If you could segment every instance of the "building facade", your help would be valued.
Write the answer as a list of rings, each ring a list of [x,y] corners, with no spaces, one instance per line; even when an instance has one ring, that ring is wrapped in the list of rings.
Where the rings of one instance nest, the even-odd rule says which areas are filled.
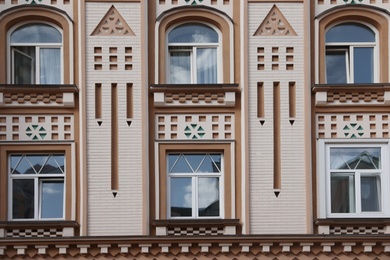
[[[390,161],[389,16],[390,6],[387,0],[244,0],[0,0],[0,258],[9,259],[340,259],[386,259],[390,257]]]

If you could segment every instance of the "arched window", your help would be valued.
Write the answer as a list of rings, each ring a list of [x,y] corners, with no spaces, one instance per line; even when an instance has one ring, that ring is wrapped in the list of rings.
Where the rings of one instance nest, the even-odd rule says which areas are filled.
[[[61,57],[62,41],[62,33],[51,25],[40,23],[35,23],[33,24],[29,24],[19,27],[10,34],[11,62],[11,75],[13,84],[58,84],[62,82],[62,61]]]
[[[198,23],[188,23],[176,27],[168,33],[168,52],[169,82],[172,84],[188,84],[186,83],[200,84],[217,83],[219,71],[218,61],[219,35],[214,29],[206,25]]]
[[[325,34],[326,56],[326,83],[331,84],[356,83],[374,83],[376,80],[375,65],[377,59],[375,54],[376,42],[376,35],[374,31],[367,26],[359,23],[353,23],[349,22],[336,25],[329,29]]]

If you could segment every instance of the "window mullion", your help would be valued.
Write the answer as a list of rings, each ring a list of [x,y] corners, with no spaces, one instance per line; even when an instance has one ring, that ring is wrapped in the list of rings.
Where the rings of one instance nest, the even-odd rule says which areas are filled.
[[[30,74],[35,76],[35,79],[32,81],[36,83],[36,84],[40,84],[40,47],[37,46],[36,48],[35,61],[34,66],[32,66],[32,71],[35,66],[35,74],[33,70],[32,72],[32,74]]]
[[[192,217],[198,218],[199,217],[198,214],[198,178],[197,176],[193,176],[192,179],[192,184],[193,196],[192,201],[193,205],[192,210]]]
[[[358,214],[362,213],[361,200],[361,172],[356,172],[355,175],[355,201],[356,213]]]
[[[38,177],[35,177],[34,180],[34,219],[40,219],[40,204],[42,203],[39,203],[40,197],[40,186],[41,184]]]
[[[349,46],[349,48],[346,52],[346,61],[347,79],[347,83],[353,83],[354,81],[354,72],[353,51],[353,47],[351,46]]]
[[[197,47],[194,46],[192,49],[191,56],[191,78],[192,76],[191,82],[195,84],[199,83],[198,82],[197,75]]]

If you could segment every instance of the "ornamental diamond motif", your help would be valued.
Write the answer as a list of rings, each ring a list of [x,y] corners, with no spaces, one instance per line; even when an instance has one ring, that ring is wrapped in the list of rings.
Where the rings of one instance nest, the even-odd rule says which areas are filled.
[[[348,125],[345,125],[343,129],[344,133],[344,136],[348,138],[355,138],[362,137],[364,133],[364,129],[363,128],[360,124],[352,123]]]
[[[202,0],[185,0],[186,3],[192,5],[197,5],[202,3],[204,1]]]
[[[197,124],[190,124],[190,125],[185,127],[184,132],[185,136],[189,139],[194,139],[194,140],[203,138],[205,134],[205,131],[202,126],[201,126]]]
[[[29,4],[38,4],[43,1],[41,0],[24,0]]]
[[[46,129],[44,127],[37,125],[31,125],[26,128],[26,135],[33,140],[42,140],[46,137],[47,133]]]

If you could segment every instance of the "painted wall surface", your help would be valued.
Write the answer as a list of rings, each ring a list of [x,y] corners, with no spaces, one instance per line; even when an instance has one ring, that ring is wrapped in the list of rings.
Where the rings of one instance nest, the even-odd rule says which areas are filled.
[[[248,11],[249,93],[249,177],[250,201],[249,205],[250,219],[250,233],[255,234],[289,234],[306,232],[306,214],[307,208],[305,203],[307,194],[305,172],[304,141],[304,77],[307,77],[304,70],[304,38],[303,3],[254,3],[248,3]],[[278,8],[292,30],[288,34],[280,35],[274,35],[266,32],[262,35],[254,35],[271,10],[274,6]],[[280,134],[281,182],[280,193],[277,198],[274,193],[274,135]],[[278,85],[280,92],[280,115],[274,113],[274,85]],[[295,117],[290,119],[289,106],[290,102],[296,103]],[[296,98],[292,101],[289,96],[289,85],[295,85]],[[258,99],[258,83],[263,86],[264,94],[264,101]],[[274,120],[280,120],[280,131],[274,132]],[[258,106],[264,106],[264,115],[258,118]],[[259,120],[264,120],[263,126]],[[292,125],[289,120],[295,120]]]
[[[140,3],[98,3],[87,2],[86,7],[86,48],[87,114],[87,147],[88,197],[88,225],[89,235],[140,235],[142,226],[142,173],[141,102],[141,88],[147,86],[141,86],[141,29],[140,20],[141,14]],[[112,6],[113,6],[134,33],[123,34],[120,29],[114,32],[112,36],[91,35]],[[112,142],[111,138],[113,134],[118,136],[118,177],[119,189],[115,199],[111,189],[111,167],[112,159],[111,146]],[[118,111],[117,117],[118,123],[117,129],[112,129],[111,101],[112,85],[116,83]],[[101,84],[102,97],[101,102],[102,118],[95,118],[95,84]],[[128,119],[127,110],[127,86],[132,86],[133,92],[133,117]],[[102,121],[100,127],[98,121]]]

